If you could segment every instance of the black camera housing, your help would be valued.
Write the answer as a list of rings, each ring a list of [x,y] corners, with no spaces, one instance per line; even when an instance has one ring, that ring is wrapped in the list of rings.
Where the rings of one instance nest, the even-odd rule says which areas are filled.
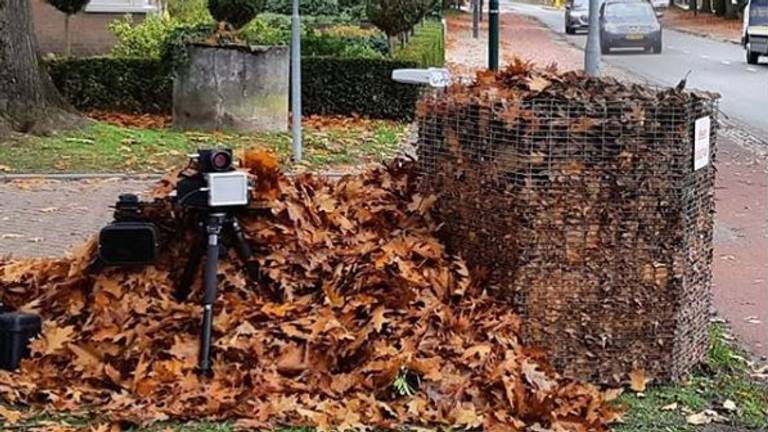
[[[41,318],[35,315],[12,312],[0,313],[0,369],[12,371],[17,370],[22,359],[29,357],[30,352],[29,347],[31,340],[39,335],[41,331]]]
[[[209,173],[233,171],[235,168],[233,164],[234,160],[232,149],[200,149],[197,157],[201,173]]]
[[[98,251],[100,260],[103,264],[113,266],[126,266],[151,264],[157,259],[159,247],[159,237],[157,227],[152,223],[145,221],[141,211],[138,196],[131,194],[125,194],[120,196],[115,206],[114,217],[115,221],[101,230],[99,236],[99,246]]]
[[[198,168],[198,172],[193,175],[182,175],[177,184],[176,189],[176,195],[178,204],[182,207],[196,209],[205,209],[209,208],[208,199],[208,194],[205,190],[209,186],[204,174],[215,173],[230,172],[235,171],[233,150],[224,148],[224,149],[199,149],[196,158]]]

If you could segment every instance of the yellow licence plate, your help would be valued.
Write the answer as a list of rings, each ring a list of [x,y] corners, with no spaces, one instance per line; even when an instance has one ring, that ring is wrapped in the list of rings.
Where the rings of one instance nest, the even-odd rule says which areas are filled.
[[[628,34],[630,35],[626,35],[626,39],[629,40],[641,40],[645,37],[644,36],[643,34]]]

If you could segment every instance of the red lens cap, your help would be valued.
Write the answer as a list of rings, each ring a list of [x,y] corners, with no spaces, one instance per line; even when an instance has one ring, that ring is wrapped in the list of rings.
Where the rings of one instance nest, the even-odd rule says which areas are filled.
[[[212,159],[212,164],[215,169],[220,170],[227,169],[231,163],[231,160],[227,154],[223,152],[217,152]]]

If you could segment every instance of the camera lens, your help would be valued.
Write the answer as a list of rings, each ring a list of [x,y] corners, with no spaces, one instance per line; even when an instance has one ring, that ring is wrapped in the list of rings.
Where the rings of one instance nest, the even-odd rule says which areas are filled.
[[[222,171],[227,170],[231,167],[232,163],[232,159],[230,154],[226,152],[220,151],[215,151],[211,156],[211,165],[214,170],[218,171]]]

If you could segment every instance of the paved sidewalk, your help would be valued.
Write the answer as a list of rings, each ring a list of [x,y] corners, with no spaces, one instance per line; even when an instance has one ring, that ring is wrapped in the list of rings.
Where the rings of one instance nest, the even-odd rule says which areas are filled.
[[[695,15],[687,10],[680,9],[679,7],[672,7],[667,11],[661,21],[665,27],[713,39],[739,44],[741,41],[743,23],[741,19],[727,19],[715,15],[702,13]]]
[[[77,245],[94,234],[105,224],[111,220],[112,211],[111,207],[120,193],[139,193],[147,189],[154,181],[146,180],[105,179],[99,180],[61,181],[31,179],[0,183],[0,255],[11,255],[21,257],[34,257],[61,256],[72,247]]]
[[[584,53],[572,47],[566,39],[554,34],[544,25],[534,18],[503,11],[500,15],[500,69],[513,62],[516,57],[531,61],[541,67],[556,64],[559,70],[564,71],[583,69]],[[478,39],[472,38],[472,20],[469,14],[447,16],[448,28],[446,50],[446,64],[454,76],[474,77],[476,71],[486,67],[488,63],[488,24],[486,19],[481,24]],[[607,64],[603,66],[604,72],[613,76],[629,79],[634,79],[619,69]]]
[[[768,162],[765,157],[758,157],[752,152],[742,147],[729,138],[721,138],[717,163],[716,218],[714,264],[714,301],[718,313],[729,322],[734,333],[753,353],[768,358]]]

